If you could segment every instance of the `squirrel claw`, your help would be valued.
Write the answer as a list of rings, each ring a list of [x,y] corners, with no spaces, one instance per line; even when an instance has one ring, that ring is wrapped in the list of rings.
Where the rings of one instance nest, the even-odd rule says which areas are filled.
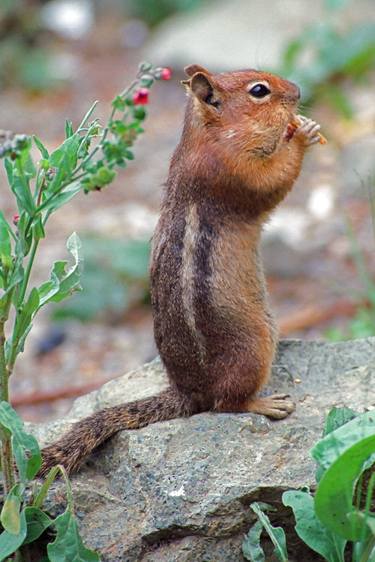
[[[247,411],[265,415],[266,416],[273,419],[282,419],[286,417],[295,410],[295,405],[288,394],[278,394],[273,396],[257,398],[249,403]]]
[[[310,146],[318,143],[322,144],[323,137],[320,133],[321,126],[313,120],[301,115],[298,115],[299,124],[294,133],[296,135],[303,139],[305,146]]]

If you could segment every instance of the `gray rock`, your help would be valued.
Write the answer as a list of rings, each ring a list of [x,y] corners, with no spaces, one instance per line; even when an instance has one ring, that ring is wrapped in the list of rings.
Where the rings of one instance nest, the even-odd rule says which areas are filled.
[[[297,411],[288,419],[276,422],[251,414],[203,414],[156,424],[140,430],[121,432],[94,453],[80,473],[72,478],[76,509],[85,543],[101,552],[103,562],[197,562],[235,562],[242,560],[241,543],[252,519],[248,506],[253,500],[268,501],[277,506],[280,517],[285,517],[285,508],[281,507],[280,496],[285,489],[314,484],[314,465],[309,455],[310,448],[321,435],[325,415],[332,406],[347,406],[360,411],[375,406],[375,338],[333,344],[322,342],[285,341],[281,344],[267,392],[289,392],[297,402]],[[34,429],[36,434],[44,441],[52,439],[67,429],[72,421],[104,407],[152,394],[165,387],[166,379],[161,363],[157,360],[108,384],[101,389],[77,400],[72,410],[65,420]],[[51,511],[60,512],[65,504],[58,483],[50,494],[49,505]],[[300,556],[297,552],[295,560],[319,560]],[[282,522],[288,527],[289,515]]]

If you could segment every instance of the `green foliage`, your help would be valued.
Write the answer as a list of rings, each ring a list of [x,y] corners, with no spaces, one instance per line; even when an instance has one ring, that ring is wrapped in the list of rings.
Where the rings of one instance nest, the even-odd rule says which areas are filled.
[[[314,447],[310,453],[318,464],[317,478],[318,484],[315,497],[307,490],[293,490],[285,492],[282,497],[284,505],[292,508],[296,523],[295,529],[297,534],[307,547],[319,554],[328,562],[345,562],[348,558],[348,552],[352,552],[351,562],[373,562],[375,558],[375,514],[373,507],[375,484],[375,472],[368,479],[367,487],[363,487],[364,477],[370,472],[375,461],[375,411],[359,415],[347,408],[335,408],[330,412],[325,425],[324,436]],[[265,515],[258,504],[251,504],[252,509],[258,515],[258,520],[245,538],[243,549],[245,558],[253,562],[263,562],[260,524],[264,527],[273,543],[277,542],[276,553],[279,560],[288,561],[284,535],[277,536],[273,527],[263,523]]]
[[[264,562],[265,558],[264,553],[260,544],[260,537],[262,528],[266,531],[272,542],[274,547],[274,554],[280,562],[288,562],[288,558],[285,534],[282,528],[273,526],[265,512],[265,510],[274,510],[269,504],[253,502],[250,507],[258,517],[258,521],[248,534],[245,538],[243,545],[243,551],[244,557],[252,562]]]
[[[362,287],[357,299],[368,304],[359,307],[353,318],[349,320],[347,324],[343,329],[335,328],[331,328],[325,332],[326,337],[332,341],[338,341],[346,339],[350,339],[370,337],[375,334],[375,284],[366,261],[365,254],[361,249],[359,243],[349,219],[346,221],[348,237],[351,245],[351,252],[354,265]],[[375,200],[373,196],[374,178],[370,178],[368,185],[368,190],[370,202],[372,209],[374,232],[375,237]]]
[[[301,85],[304,103],[314,103],[317,99],[326,101],[341,115],[348,118],[352,117],[353,111],[349,100],[341,87],[341,83],[350,81],[355,86],[358,80],[363,79],[375,65],[375,24],[371,22],[364,22],[355,25],[350,28],[344,28],[337,17],[340,9],[351,3],[354,9],[354,0],[325,0],[326,16],[318,22],[310,25],[303,29],[300,35],[292,40],[287,46],[283,54],[281,67],[278,72]]]
[[[0,86],[16,84],[34,91],[40,91],[57,85],[57,80],[52,76],[54,75],[49,51],[45,44],[47,37],[40,16],[40,3],[23,0],[2,0],[0,12]]]
[[[14,485],[7,495],[0,516],[1,525],[4,529],[0,535],[0,561],[4,560],[10,555],[14,553],[23,545],[29,544],[39,538],[48,527],[56,530],[56,536],[54,542],[48,545],[48,561],[53,562],[71,561],[84,562],[92,562],[99,561],[98,555],[83,546],[74,517],[74,510],[70,487],[68,481],[68,507],[64,513],[53,519],[41,510],[39,506],[60,469],[52,469],[51,474],[42,486],[39,482],[33,489],[33,496],[30,501],[25,493],[27,484],[33,479],[41,464],[41,453],[36,439],[31,435],[25,432],[22,421],[7,402],[0,402],[0,424],[11,432],[13,439],[13,449],[21,482]]]
[[[84,261],[85,265],[81,280],[83,291],[78,294],[53,312],[54,319],[76,318],[86,322],[99,314],[106,312],[117,315],[122,313],[135,304],[147,300],[148,296],[148,267],[150,250],[148,241],[127,241],[94,237],[83,237]]]
[[[0,212],[0,429],[2,470],[5,494],[0,519],[3,530],[0,536],[0,562],[40,536],[48,526],[56,531],[56,538],[47,548],[49,562],[75,561],[80,562],[99,561],[99,556],[82,545],[75,519],[70,484],[62,467],[54,467],[43,484],[37,486],[31,499],[26,495],[26,487],[39,471],[42,457],[36,439],[25,431],[23,424],[8,402],[8,382],[18,356],[22,352],[34,318],[41,308],[51,302],[59,303],[81,289],[81,277],[83,266],[81,242],[74,232],[67,241],[67,248],[72,258],[70,266],[67,261],[55,261],[49,279],[37,287],[29,288],[30,277],[39,245],[46,235],[46,225],[51,216],[80,192],[88,193],[102,188],[112,182],[118,167],[126,167],[133,155],[130,149],[142,130],[141,124],[147,115],[143,107],[141,112],[132,99],[138,88],[151,85],[162,72],[143,62],[136,78],[129,87],[116,97],[107,123],[103,128],[96,119],[91,119],[96,103],[89,110],[76,130],[68,120],[65,125],[65,140],[51,155],[40,139],[23,135],[8,136],[0,147],[0,158],[4,158],[4,162],[10,189],[14,195],[19,214],[14,217],[11,224]],[[42,505],[50,486],[60,471],[64,479],[67,490],[68,507],[65,513],[53,520],[43,512]],[[117,269],[131,278],[137,278],[144,273],[144,259],[149,249],[140,258],[137,253],[139,248],[129,246],[118,261]],[[31,154],[32,140],[40,153],[41,159],[35,163]],[[108,253],[108,247],[102,248],[103,254]],[[14,459],[17,469],[17,478],[14,469]]]
[[[153,0],[142,0],[141,2],[138,0],[124,0],[124,6],[127,13],[135,17],[139,17],[151,25],[155,25],[159,23],[164,19],[176,12],[192,10],[202,4],[202,0],[159,0],[156,2]]]
[[[95,562],[99,561],[99,556],[92,551],[84,547],[78,531],[77,523],[71,512],[67,510],[61,515],[56,518],[54,522],[57,532],[54,542],[50,543],[47,548],[49,560],[52,562],[70,562],[73,560],[76,562]]]
[[[25,484],[29,480],[33,480],[41,465],[41,461],[38,443],[33,436],[25,432],[22,420],[18,416],[7,401],[2,401],[0,404],[0,423],[2,428],[7,430],[11,435],[13,451],[21,484]]]

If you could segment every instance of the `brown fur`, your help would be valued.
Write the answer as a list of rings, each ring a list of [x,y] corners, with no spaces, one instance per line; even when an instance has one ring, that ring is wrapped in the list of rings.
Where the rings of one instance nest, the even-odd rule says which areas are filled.
[[[75,470],[90,452],[117,431],[142,427],[151,423],[208,410],[233,412],[253,411],[275,417],[285,417],[294,407],[286,397],[256,398],[256,394],[268,379],[276,345],[276,330],[269,311],[258,246],[262,225],[271,211],[288,193],[299,173],[306,145],[306,136],[297,130],[290,140],[286,138],[287,126],[294,118],[299,92],[294,84],[268,73],[250,70],[212,75],[199,65],[192,65],[185,70],[190,78],[184,82],[189,96],[181,141],[172,157],[168,181],[159,221],[154,235],[151,263],[151,291],[156,343],[171,384],[170,389],[156,397],[106,409],[74,425],[69,433],[43,451],[42,474],[55,463],[62,463],[68,471]],[[255,100],[248,94],[249,84],[261,81],[268,84],[271,92],[267,99]]]

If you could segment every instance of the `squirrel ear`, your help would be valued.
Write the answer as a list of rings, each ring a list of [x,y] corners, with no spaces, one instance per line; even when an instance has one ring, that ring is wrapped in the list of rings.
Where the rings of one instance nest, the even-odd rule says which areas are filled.
[[[197,64],[192,64],[190,65],[189,65],[184,68],[184,72],[185,72],[187,76],[191,77],[192,76],[196,73],[198,72],[202,72],[206,74],[210,74],[208,70],[207,70],[203,67]]]
[[[190,80],[184,82],[190,89],[197,99],[203,102],[216,108],[220,107],[220,101],[214,86],[209,77],[205,73],[201,72],[196,72]]]

